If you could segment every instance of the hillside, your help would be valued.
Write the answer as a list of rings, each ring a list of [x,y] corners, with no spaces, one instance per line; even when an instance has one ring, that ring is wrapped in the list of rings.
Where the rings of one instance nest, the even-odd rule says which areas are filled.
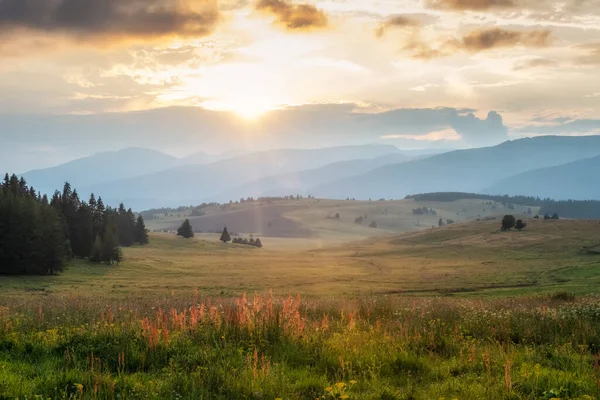
[[[353,197],[358,199],[377,198],[400,198],[413,193],[440,192],[449,191],[480,192],[495,182],[531,170],[554,166],[600,155],[600,136],[576,137],[566,137],[548,136],[510,141],[494,147],[460,150],[402,164],[385,166],[362,175],[344,179],[337,182],[311,188],[311,192],[318,197],[337,198]],[[579,188],[582,192],[586,189],[574,187],[572,193],[565,193],[570,197],[577,196]]]
[[[118,180],[104,185],[93,185],[87,186],[81,190],[104,193],[104,199],[110,204],[126,203],[137,209],[167,206],[177,206],[189,204],[197,204],[207,200],[211,200],[220,193],[228,189],[269,176],[320,167],[331,163],[348,160],[376,158],[385,155],[398,153],[400,150],[394,146],[374,145],[367,145],[312,149],[289,149],[265,151],[247,154],[205,165],[187,166],[170,169],[129,179]],[[231,199],[219,199],[226,202]]]
[[[142,148],[128,148],[119,151],[98,153],[91,156],[78,159],[50,168],[30,171],[23,174],[28,183],[43,193],[52,194],[56,189],[61,190],[66,180],[73,186],[78,188],[109,182],[119,179],[129,178],[173,168],[181,164],[181,159],[153,150]]]
[[[421,293],[426,294],[477,293],[487,295],[568,291],[579,293],[600,293],[600,257],[584,250],[599,245],[600,227],[597,221],[560,220],[556,221],[529,220],[525,231],[499,232],[497,221],[464,223],[412,233],[391,235],[311,251],[280,248],[277,240],[263,238],[264,249],[220,243],[216,237],[207,241],[200,238],[186,240],[171,234],[152,233],[150,246],[124,249],[125,262],[117,268],[78,261],[62,274],[51,279],[43,277],[0,277],[0,290],[4,295],[42,296],[49,292],[60,294],[82,291],[91,296],[100,293],[106,297],[136,297],[141,292],[171,297],[171,293],[191,293],[196,289],[205,294],[234,295],[272,290],[276,293],[309,295],[402,294]]]
[[[473,199],[465,199],[449,202],[402,200],[390,201],[366,201],[309,199],[305,198],[298,200],[274,200],[227,204],[202,208],[203,216],[193,216],[190,209],[150,215],[144,213],[149,229],[161,231],[175,231],[187,217],[195,230],[199,232],[220,232],[226,225],[231,232],[270,238],[287,238],[289,247],[320,247],[335,243],[340,243],[398,232],[409,232],[429,229],[433,226],[437,227],[441,218],[445,225],[449,219],[458,222],[474,221],[478,219],[499,219],[508,212],[524,216],[530,207],[514,205],[509,209],[500,203]],[[414,210],[425,208],[435,212],[426,214],[415,214]],[[531,207],[532,212],[537,212],[538,207]]]
[[[595,157],[562,165],[530,171],[501,180],[484,190],[485,193],[496,194],[507,194],[512,195],[517,194],[535,196],[560,200],[573,199],[577,200],[600,199],[600,157]]]

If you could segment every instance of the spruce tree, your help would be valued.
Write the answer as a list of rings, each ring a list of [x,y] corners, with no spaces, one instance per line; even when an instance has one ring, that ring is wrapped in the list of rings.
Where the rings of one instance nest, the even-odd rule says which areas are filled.
[[[138,244],[144,245],[149,243],[148,231],[146,228],[142,215],[139,215],[136,222],[134,232],[134,238],[135,242],[140,243]]]
[[[195,236],[191,225],[188,219],[186,219],[182,224],[178,230],[177,233],[178,236],[181,236],[185,238],[192,238]]]
[[[225,243],[231,241],[231,237],[227,229],[227,227],[224,227],[224,229],[220,238],[220,242],[221,241]]]

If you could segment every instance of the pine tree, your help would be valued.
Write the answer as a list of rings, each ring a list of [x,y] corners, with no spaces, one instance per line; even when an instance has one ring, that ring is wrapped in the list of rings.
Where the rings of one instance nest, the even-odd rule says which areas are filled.
[[[149,243],[148,231],[145,226],[144,220],[142,216],[143,215],[139,215],[136,222],[134,232],[134,238],[135,242],[140,243],[138,244],[144,245]]]
[[[182,224],[178,230],[177,233],[178,236],[181,236],[185,238],[192,238],[195,236],[191,225],[188,219],[186,219]]]
[[[95,262],[101,262],[102,260],[102,247],[103,249],[102,242],[100,236],[96,236],[94,243],[93,243],[90,255],[90,261]]]
[[[220,238],[220,242],[221,241],[225,243],[231,241],[231,237],[227,229],[227,227],[224,227],[224,229]]]
[[[114,260],[117,264],[118,265],[124,260],[122,250],[119,246],[114,249],[114,253],[113,258]]]

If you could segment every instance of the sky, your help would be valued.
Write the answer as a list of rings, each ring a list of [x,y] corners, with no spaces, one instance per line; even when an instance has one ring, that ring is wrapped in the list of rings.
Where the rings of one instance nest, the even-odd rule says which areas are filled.
[[[600,134],[600,0],[256,0],[0,0],[0,169],[18,172],[44,167],[101,151],[133,146],[147,147],[182,156],[198,151],[215,153],[286,147],[314,147],[369,143],[392,144],[402,148],[462,148],[486,146],[527,136]]]

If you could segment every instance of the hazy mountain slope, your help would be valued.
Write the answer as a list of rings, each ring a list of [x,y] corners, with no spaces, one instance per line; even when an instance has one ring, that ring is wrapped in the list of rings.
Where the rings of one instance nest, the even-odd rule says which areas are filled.
[[[600,157],[595,157],[557,166],[530,171],[501,180],[484,190],[485,193],[494,194],[507,194],[512,195],[519,194],[560,200],[565,199],[585,200],[600,199]]]
[[[320,168],[282,174],[267,177],[227,190],[214,197],[214,201],[227,201],[231,199],[235,200],[244,197],[279,196],[294,194],[308,195],[311,187],[319,185],[364,173],[389,164],[396,164],[409,161],[414,158],[399,154],[392,154],[372,159],[343,161],[326,165]]]
[[[119,151],[98,153],[91,156],[78,159],[50,168],[30,171],[23,174],[28,183],[32,185],[38,190],[50,194],[57,189],[62,190],[65,181],[69,181],[74,188],[78,188],[116,180],[129,178],[176,167],[181,164],[181,159],[153,150],[142,148],[128,148]]]
[[[211,154],[204,152],[196,152],[181,159],[182,161],[182,165],[201,165],[216,162],[226,157]]]
[[[186,166],[99,185],[91,185],[84,188],[85,192],[93,191],[102,194],[104,200],[110,204],[117,204],[122,201],[137,209],[141,209],[164,206],[174,206],[196,204],[211,198],[228,189],[269,176],[320,167],[330,163],[354,159],[367,159],[389,154],[399,153],[399,149],[394,146],[368,145],[303,150],[291,149],[265,151],[248,154],[206,165]]]
[[[570,137],[547,136],[509,141],[497,146],[491,147],[456,151],[402,164],[385,166],[362,175],[345,179],[324,185],[318,185],[310,189],[314,196],[336,198],[354,197],[358,199],[375,198],[401,198],[408,194],[448,191],[479,192],[490,186],[493,182],[531,170],[559,165],[600,155],[600,136]]]

